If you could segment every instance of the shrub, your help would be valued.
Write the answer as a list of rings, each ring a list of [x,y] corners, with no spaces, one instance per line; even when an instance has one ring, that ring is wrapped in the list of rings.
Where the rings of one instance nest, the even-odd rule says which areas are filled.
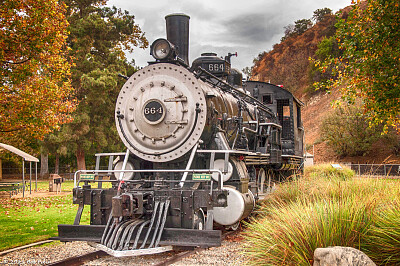
[[[360,113],[361,109],[360,104],[354,104],[356,105],[339,106],[323,120],[320,133],[323,140],[340,156],[360,156],[364,155],[369,151],[371,146],[380,136],[381,128],[373,127],[375,128],[369,127],[369,126],[366,116]]]

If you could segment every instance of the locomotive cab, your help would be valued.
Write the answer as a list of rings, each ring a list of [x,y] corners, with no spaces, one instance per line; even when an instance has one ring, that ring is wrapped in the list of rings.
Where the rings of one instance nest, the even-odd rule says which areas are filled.
[[[253,96],[261,101],[271,109],[275,113],[278,118],[279,123],[282,127],[282,155],[293,160],[298,159],[301,164],[304,153],[304,130],[301,117],[301,109],[304,104],[295,97],[294,97],[292,93],[280,86],[268,83],[256,81],[247,81],[244,86],[246,90],[250,92]]]

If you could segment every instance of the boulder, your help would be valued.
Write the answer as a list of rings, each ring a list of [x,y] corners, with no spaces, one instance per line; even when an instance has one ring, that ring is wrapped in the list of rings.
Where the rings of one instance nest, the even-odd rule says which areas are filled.
[[[354,248],[348,247],[334,246],[336,247],[321,248],[317,248],[314,252],[314,262],[313,266],[376,266],[376,264],[366,255],[362,252]]]

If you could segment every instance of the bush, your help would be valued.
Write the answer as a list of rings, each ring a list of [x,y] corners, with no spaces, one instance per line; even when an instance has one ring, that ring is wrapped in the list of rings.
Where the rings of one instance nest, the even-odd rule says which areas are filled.
[[[381,128],[373,127],[369,127],[367,119],[361,112],[360,104],[353,105],[339,106],[323,120],[321,127],[321,138],[340,156],[364,156],[369,151],[372,144],[380,138]]]

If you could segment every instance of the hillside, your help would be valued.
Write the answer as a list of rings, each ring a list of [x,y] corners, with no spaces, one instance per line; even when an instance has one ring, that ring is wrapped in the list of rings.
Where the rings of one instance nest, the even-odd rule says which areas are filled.
[[[336,20],[334,15],[327,15],[324,20],[318,23],[306,31],[301,35],[295,35],[278,44],[275,44],[270,52],[264,54],[261,59],[257,61],[252,70],[252,79],[258,81],[268,81],[274,84],[282,84],[299,98],[305,97],[306,92],[310,85],[308,73],[310,68],[309,58],[314,56],[318,44],[323,38],[332,36],[335,32],[334,24]]]
[[[313,82],[310,74],[311,70],[309,58],[313,58],[318,48],[318,43],[325,37],[329,37],[335,35],[335,29],[334,25],[336,20],[334,15],[326,15],[324,19],[307,30],[303,34],[290,37],[278,44],[275,44],[272,50],[268,52],[261,53],[254,65],[252,69],[252,80],[268,82],[282,85],[291,92],[305,104],[302,114],[305,133],[307,150],[311,153],[315,152],[314,157],[314,162],[329,162],[334,161],[360,163],[396,163],[400,162],[400,157],[393,154],[391,149],[387,147],[382,141],[379,141],[372,146],[372,150],[366,156],[339,158],[325,143],[320,140],[320,136],[319,129],[324,118],[328,113],[332,111],[331,103],[340,98],[340,93],[338,89],[333,89],[329,94],[323,91],[315,91],[311,85]],[[351,7],[345,7],[341,15],[346,17]]]

